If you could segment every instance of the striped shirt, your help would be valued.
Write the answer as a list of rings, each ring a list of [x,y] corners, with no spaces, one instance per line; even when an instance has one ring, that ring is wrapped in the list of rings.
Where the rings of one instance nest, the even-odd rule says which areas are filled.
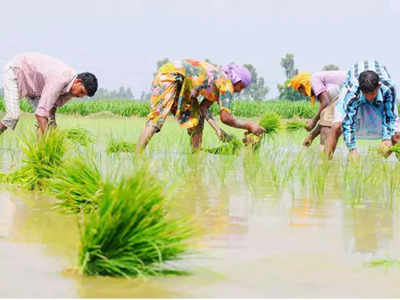
[[[344,116],[342,125],[344,141],[349,149],[356,149],[356,143],[355,133],[356,127],[356,115],[361,105],[373,105],[377,111],[382,115],[382,140],[390,139],[393,136],[395,131],[396,107],[395,103],[396,99],[396,93],[395,88],[387,69],[378,62],[374,60],[365,60],[354,65],[348,70],[346,80],[344,84],[346,92],[342,93],[338,103],[340,112]],[[368,70],[376,72],[379,76],[381,85],[378,91],[377,97],[371,102],[366,99],[359,88],[359,83],[358,79],[361,72]]]

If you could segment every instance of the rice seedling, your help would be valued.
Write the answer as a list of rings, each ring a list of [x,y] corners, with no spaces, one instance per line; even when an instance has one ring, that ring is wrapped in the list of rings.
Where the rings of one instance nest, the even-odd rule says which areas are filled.
[[[106,150],[107,154],[125,152],[130,152],[132,153],[136,151],[136,144],[124,141],[119,141],[112,139],[111,139],[108,144]]]
[[[288,131],[295,131],[301,129],[305,129],[306,125],[305,122],[300,121],[296,120],[292,120],[294,121],[287,121],[285,126]]]
[[[83,221],[81,225],[80,236],[81,243],[79,254],[79,262],[81,273],[88,275],[123,276],[127,277],[136,276],[178,273],[182,272],[175,267],[166,263],[171,260],[179,259],[188,247],[188,239],[195,235],[195,229],[187,218],[173,218],[167,213],[165,205],[166,199],[162,192],[161,184],[143,168],[129,178],[125,178],[115,185],[109,182],[104,185],[103,194],[99,197],[98,208],[89,215],[83,215]]]
[[[65,130],[66,136],[66,138],[74,143],[78,144],[82,146],[87,146],[95,141],[94,140],[94,139],[87,130],[80,128],[73,128],[71,129]]]
[[[103,182],[102,176],[93,159],[89,157],[87,158],[77,157],[65,163],[62,168],[57,171],[52,178],[48,180],[49,191],[59,199],[59,200],[55,206],[65,212],[73,213],[77,213],[82,211],[89,212],[97,207],[97,201],[102,192]]]
[[[65,136],[61,131],[55,130],[48,130],[45,134],[38,136],[33,133],[30,136],[24,136],[22,150],[24,154],[23,164],[19,169],[7,175],[7,182],[20,185],[24,188],[31,190],[37,189],[42,190],[47,186],[47,181],[56,171],[62,164],[65,151],[66,153]]]
[[[247,147],[251,146],[253,151],[254,151],[258,150],[262,143],[262,142],[266,135],[271,135],[277,132],[281,125],[281,118],[277,113],[271,112],[267,112],[261,117],[259,121],[259,125],[265,129],[265,133],[260,136],[256,136],[255,134],[249,132],[245,132],[244,135],[243,142]]]
[[[398,144],[397,144],[393,146],[392,146],[389,148],[390,150],[391,151],[395,154],[398,160],[400,160],[400,143]]]
[[[203,149],[203,151],[214,154],[227,155],[234,155],[238,154],[238,153],[243,146],[242,142],[235,137],[234,136],[231,140],[218,147],[212,148],[207,148]]]
[[[374,267],[399,267],[400,265],[400,260],[384,259],[380,259],[378,260],[374,260],[369,263],[369,266]]]
[[[276,133],[280,126],[281,118],[277,113],[273,112],[270,112],[266,113],[262,116],[261,117],[259,121],[259,125],[265,129],[265,133],[268,134]]]

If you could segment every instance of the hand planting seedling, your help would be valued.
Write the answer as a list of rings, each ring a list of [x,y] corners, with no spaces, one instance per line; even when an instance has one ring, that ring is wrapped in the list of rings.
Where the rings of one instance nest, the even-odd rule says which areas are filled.
[[[257,136],[249,132],[245,132],[244,135],[243,142],[246,146],[250,146],[254,149],[252,150],[257,150],[260,146],[263,139],[266,135],[271,135],[277,132],[277,131],[280,127],[281,123],[281,116],[274,112],[267,112],[260,118],[259,125],[265,129],[265,133],[260,136]]]

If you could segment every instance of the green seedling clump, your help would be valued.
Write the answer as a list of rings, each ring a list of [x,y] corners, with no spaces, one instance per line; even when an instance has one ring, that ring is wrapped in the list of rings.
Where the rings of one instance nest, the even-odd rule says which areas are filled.
[[[265,129],[265,133],[264,134],[260,136],[256,136],[256,135],[250,132],[245,132],[244,135],[243,142],[247,147],[251,146],[254,151],[259,149],[260,146],[265,136],[273,134],[277,132],[281,125],[281,119],[280,115],[274,112],[267,112],[261,117],[259,121],[259,125]]]
[[[63,167],[49,180],[49,191],[60,200],[56,206],[65,212],[73,213],[77,213],[82,211],[87,212],[94,210],[97,206],[97,199],[102,194],[103,182],[101,174],[94,161],[90,159],[83,159],[79,157],[65,163]]]
[[[66,153],[65,134],[60,131],[55,129],[47,131],[45,134],[38,136],[35,133],[23,139],[23,145],[22,150],[24,154],[23,165],[15,171],[7,175],[7,182],[15,184],[19,184],[24,188],[31,190],[37,189],[42,190],[47,186],[47,181],[56,171],[62,164],[65,151]]]
[[[181,273],[178,269],[165,265],[167,261],[179,259],[188,247],[188,239],[194,236],[195,232],[194,226],[186,218],[173,218],[168,215],[165,208],[166,199],[162,192],[161,186],[158,180],[149,176],[147,171],[143,170],[136,172],[132,177],[123,179],[117,184],[106,183],[99,199],[98,208],[89,215],[84,215],[84,219],[81,225],[79,260],[80,269],[83,274],[90,275],[120,276],[131,277],[146,275],[155,275],[167,273]]]
[[[290,121],[286,122],[286,129],[290,131],[295,131],[301,129],[305,129],[306,125],[305,122],[293,120],[294,121]]]
[[[394,154],[395,152],[396,157],[400,160],[400,143],[398,144],[397,144],[393,146],[390,147],[390,152],[391,150]]]
[[[238,153],[239,151],[243,146],[242,142],[233,136],[232,139],[219,147],[211,148],[202,149],[206,152],[214,154],[229,155],[234,155]]]
[[[135,152],[136,148],[136,144],[123,141],[119,141],[111,140],[108,145],[106,150],[107,154],[113,153],[128,152]]]
[[[93,138],[87,130],[80,128],[72,128],[74,129],[69,129],[65,131],[67,139],[82,146],[87,146],[95,141],[94,140]]]
[[[269,112],[267,113],[266,113],[260,118],[259,125],[265,129],[265,133],[268,134],[276,133],[280,126],[281,120],[281,119],[280,115],[274,112]]]

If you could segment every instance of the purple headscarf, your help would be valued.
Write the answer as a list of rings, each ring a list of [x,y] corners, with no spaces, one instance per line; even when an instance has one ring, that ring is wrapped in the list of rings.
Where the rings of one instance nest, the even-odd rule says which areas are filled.
[[[251,82],[251,74],[247,68],[232,63],[223,67],[222,69],[228,76],[228,77],[232,82],[234,84],[240,81],[242,81],[246,88]]]

